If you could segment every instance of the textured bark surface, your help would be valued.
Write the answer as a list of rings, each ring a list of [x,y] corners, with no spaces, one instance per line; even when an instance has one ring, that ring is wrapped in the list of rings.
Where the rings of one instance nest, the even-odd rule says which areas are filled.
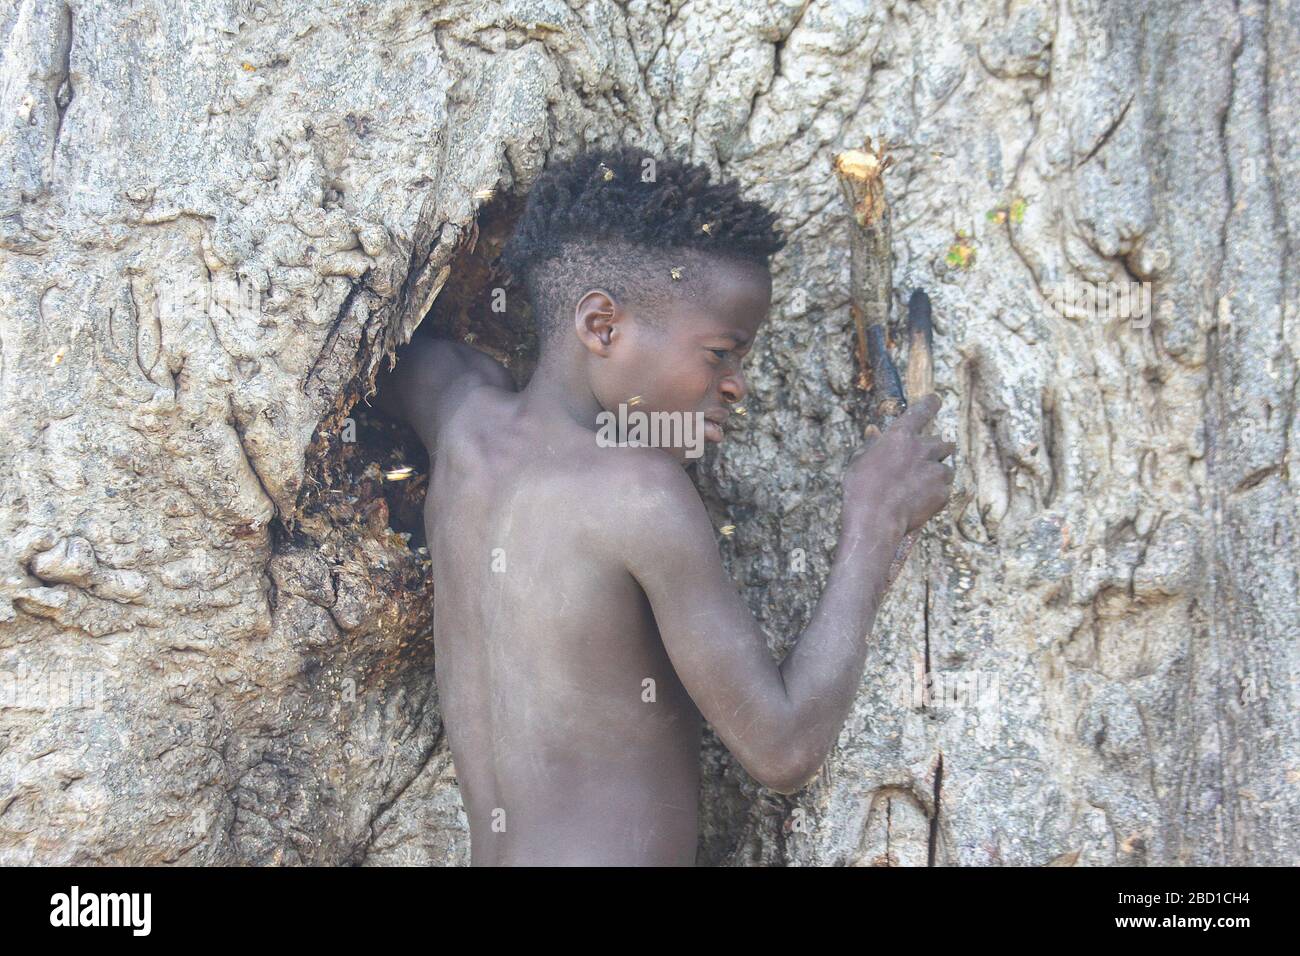
[[[810,618],[838,531],[838,472],[865,424],[849,314],[847,214],[829,166],[832,153],[881,135],[891,142],[895,318],[917,285],[933,298],[941,428],[959,441],[959,502],[927,530],[881,614],[858,704],[819,780],[791,798],[758,788],[714,740],[706,746],[700,863],[956,865],[1294,863],[1300,831],[1295,423],[1300,5],[1277,3],[963,2],[345,2],[341,0],[17,0],[0,9],[0,696],[0,863],[465,863],[469,839],[439,716],[429,632],[431,587],[410,513],[422,481],[385,482],[380,470],[409,460],[409,440],[365,415],[363,396],[385,356],[423,320],[478,338],[526,374],[529,341],[513,295],[506,319],[484,308],[495,246],[547,156],[622,139],[710,164],[779,209],[792,242],[776,261],[773,319],[753,355],[749,415],[703,466],[701,488],[719,523],[737,527],[719,546],[778,653]],[[1064,282],[1151,283],[1149,322],[1046,305]]]

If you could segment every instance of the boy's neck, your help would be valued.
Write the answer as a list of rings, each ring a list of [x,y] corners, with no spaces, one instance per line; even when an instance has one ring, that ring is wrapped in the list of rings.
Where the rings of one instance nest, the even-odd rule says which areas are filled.
[[[562,417],[586,429],[594,431],[598,428],[597,416],[603,410],[580,371],[563,362],[544,358],[537,367],[528,384],[519,396],[526,413],[545,421],[552,421]]]

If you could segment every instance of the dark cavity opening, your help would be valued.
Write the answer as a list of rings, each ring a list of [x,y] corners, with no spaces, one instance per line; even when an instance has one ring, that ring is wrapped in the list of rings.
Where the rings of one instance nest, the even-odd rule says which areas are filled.
[[[430,462],[414,430],[377,410],[377,394],[363,398],[370,385],[361,384],[344,400],[352,405],[340,428],[319,431],[316,441],[328,447],[319,449],[310,497],[336,514],[340,508],[351,510],[376,533],[388,528],[405,540],[414,558],[427,568],[427,546],[423,522],[423,503],[428,487]],[[484,205],[454,261],[446,284],[412,335],[457,340],[482,351],[508,367],[518,387],[525,385],[537,362],[537,342],[524,291],[511,285],[499,261],[501,251],[523,209],[523,200],[507,194]],[[388,358],[382,358],[379,367],[387,368]]]

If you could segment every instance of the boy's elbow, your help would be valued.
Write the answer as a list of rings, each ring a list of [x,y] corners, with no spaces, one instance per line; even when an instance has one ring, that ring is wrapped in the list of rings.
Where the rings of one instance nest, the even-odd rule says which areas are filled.
[[[817,776],[823,761],[823,756],[811,753],[801,748],[787,747],[751,768],[747,768],[760,784],[783,795],[793,794],[804,788]]]
[[[771,777],[766,781],[759,780],[765,787],[783,795],[791,795],[805,788],[817,776],[820,766],[808,771],[801,771],[797,773]]]
[[[808,781],[798,782],[781,778],[771,778],[766,781],[760,780],[759,782],[765,787],[782,795],[791,795],[796,793],[802,789],[806,785]]]
[[[749,726],[751,731],[732,751],[750,775],[763,786],[784,795],[792,794],[806,787],[819,773],[834,740],[820,741],[821,735],[812,731],[808,720],[787,706],[764,714]]]

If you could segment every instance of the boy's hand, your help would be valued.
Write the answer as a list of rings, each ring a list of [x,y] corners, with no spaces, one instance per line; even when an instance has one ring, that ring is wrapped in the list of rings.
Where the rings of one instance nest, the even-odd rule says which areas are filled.
[[[923,433],[942,403],[937,396],[930,394],[920,399],[876,437],[871,438],[851,456],[843,478],[844,528],[862,527],[869,513],[892,522],[900,535],[916,530],[944,507],[950,495],[954,469],[940,462],[955,451],[956,445]]]

